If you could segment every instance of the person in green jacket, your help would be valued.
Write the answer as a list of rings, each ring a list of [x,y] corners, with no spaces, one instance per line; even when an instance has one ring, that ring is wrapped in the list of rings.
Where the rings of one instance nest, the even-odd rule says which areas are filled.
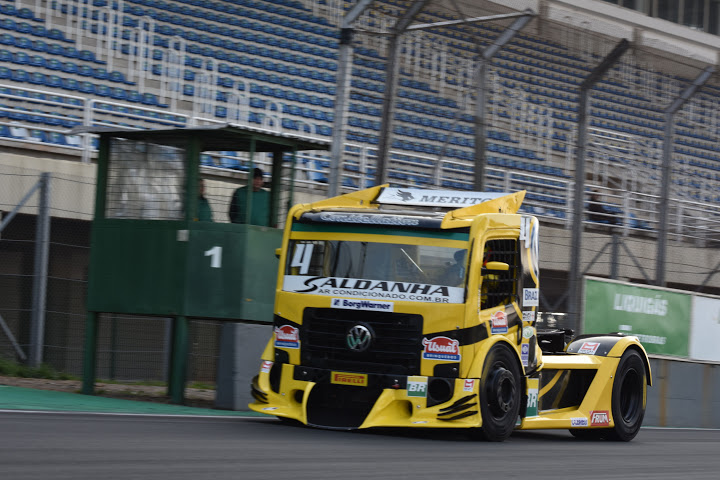
[[[205,191],[204,180],[200,179],[198,189],[198,205],[197,216],[196,221],[207,222],[213,222],[213,215],[212,210],[206,197],[205,196]]]
[[[269,226],[270,192],[262,188],[264,182],[263,177],[263,171],[259,168],[253,169],[252,198],[252,202],[249,223],[246,219],[247,195],[246,187],[240,187],[236,189],[230,203],[229,216],[231,223],[246,223],[263,226]]]

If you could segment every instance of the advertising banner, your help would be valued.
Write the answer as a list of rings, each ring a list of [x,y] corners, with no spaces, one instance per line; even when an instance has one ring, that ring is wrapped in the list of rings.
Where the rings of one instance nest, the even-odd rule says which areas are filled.
[[[586,278],[584,293],[584,333],[601,333],[620,332],[637,336],[649,354],[671,355],[685,357],[689,357],[690,319],[692,299],[691,295],[663,289],[636,286],[625,283],[596,279]]]
[[[718,347],[718,340],[720,337],[720,299],[696,296],[693,299],[692,331],[690,341],[690,358],[698,360],[720,362],[720,350]]]

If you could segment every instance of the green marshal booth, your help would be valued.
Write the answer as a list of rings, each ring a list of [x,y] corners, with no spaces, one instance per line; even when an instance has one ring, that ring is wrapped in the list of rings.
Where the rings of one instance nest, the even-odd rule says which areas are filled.
[[[256,155],[269,153],[272,159],[268,225],[277,225],[279,219],[292,205],[295,153],[305,150],[327,150],[328,143],[263,130],[227,124],[205,127],[153,130],[86,128],[81,132],[99,135],[99,145],[95,208],[92,231],[83,374],[83,393],[94,394],[99,313],[107,313],[172,318],[171,351],[168,373],[168,393],[174,403],[183,403],[188,351],[188,320],[194,318],[226,321],[225,326],[271,324],[278,262],[274,250],[281,246],[282,230],[270,227],[233,223],[199,222],[198,218],[201,157],[212,152],[240,152],[248,158],[247,172],[252,172]],[[236,361],[243,335],[236,329],[223,327],[220,363]],[[252,206],[252,188],[246,188],[247,195],[245,218],[249,218]],[[218,370],[218,397],[223,367],[232,372],[236,367],[221,365]],[[239,186],[252,183],[252,175],[245,175]],[[249,370],[256,370],[256,356]],[[222,349],[229,353],[224,359]]]

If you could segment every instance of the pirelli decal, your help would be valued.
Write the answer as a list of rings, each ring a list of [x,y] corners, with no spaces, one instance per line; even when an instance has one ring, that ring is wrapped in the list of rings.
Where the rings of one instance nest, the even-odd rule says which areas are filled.
[[[367,374],[362,374],[341,372],[337,372],[333,371],[331,374],[331,383],[336,384],[358,386],[364,387],[368,386],[368,378]]]

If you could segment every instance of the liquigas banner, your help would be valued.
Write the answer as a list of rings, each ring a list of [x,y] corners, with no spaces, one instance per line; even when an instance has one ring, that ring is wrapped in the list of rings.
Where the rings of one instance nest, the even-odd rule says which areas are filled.
[[[692,296],[669,290],[636,286],[630,284],[604,280],[585,278],[584,333],[601,333],[620,332],[637,336],[648,353],[688,357],[689,352],[690,322]]]

